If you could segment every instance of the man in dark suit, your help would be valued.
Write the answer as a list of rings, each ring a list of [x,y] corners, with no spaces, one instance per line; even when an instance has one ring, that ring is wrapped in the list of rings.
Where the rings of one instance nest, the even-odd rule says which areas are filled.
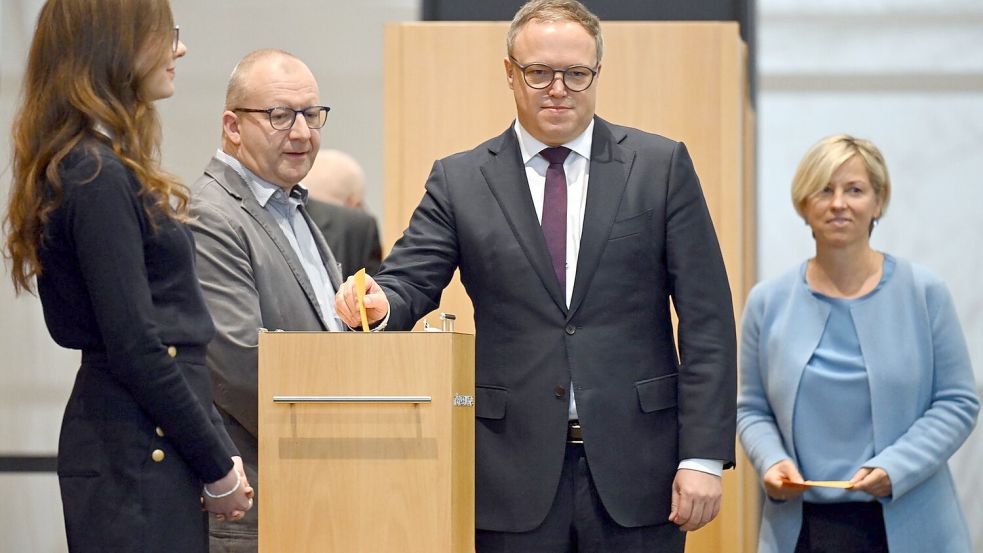
[[[370,320],[403,330],[434,308],[456,267],[476,310],[476,543],[479,553],[498,551],[683,551],[685,532],[702,527],[718,514],[721,495],[720,471],[734,463],[736,372],[734,320],[728,283],[719,247],[699,182],[684,144],[608,122],[594,115],[602,46],[598,19],[575,0],[533,0],[518,11],[509,30],[505,74],[516,101],[517,119],[504,133],[471,150],[435,162],[422,202],[370,288],[366,301]],[[340,319],[353,326],[359,321],[350,279],[335,298]],[[677,358],[670,313],[670,297],[679,319]]]
[[[215,385],[215,401],[228,432],[242,456],[247,476],[256,491],[256,507],[239,523],[211,520],[211,553],[251,553],[257,550],[258,511],[262,502],[257,473],[258,447],[258,329],[320,331],[344,329],[334,313],[333,296],[342,278],[333,254],[305,209],[307,191],[299,183],[306,176],[316,156],[328,108],[320,105],[318,84],[307,66],[293,55],[279,50],[260,50],[243,57],[230,76],[222,122],[223,128],[222,147],[205,167],[204,174],[191,187],[191,227],[195,234],[198,277],[218,333],[208,346],[206,360]]]
[[[316,200],[312,198],[307,203],[308,212],[320,230],[340,266],[343,277],[351,276],[359,269],[364,267],[368,275],[375,275],[379,270],[382,252],[377,223],[373,216],[361,210]],[[307,178],[303,184],[310,184]]]
[[[364,210],[364,173],[356,160],[346,153],[336,150],[327,149],[320,151],[304,182],[309,191],[308,213],[317,224],[341,268],[344,277],[351,276],[359,269],[364,267],[368,275],[376,275],[381,262],[381,246],[378,228],[375,218]]]

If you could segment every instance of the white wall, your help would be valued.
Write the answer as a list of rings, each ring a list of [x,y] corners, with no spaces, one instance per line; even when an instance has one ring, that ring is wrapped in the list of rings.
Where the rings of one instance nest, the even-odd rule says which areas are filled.
[[[980,244],[983,237],[983,6],[978,0],[937,0],[930,2],[907,0],[758,0],[759,51],[759,270],[761,279],[775,276],[815,253],[809,230],[790,206],[790,181],[799,160],[811,144],[827,135],[844,132],[871,139],[885,154],[894,186],[892,202],[872,238],[874,247],[925,265],[944,277],[953,295],[974,364],[978,386],[983,385],[983,289],[978,285],[983,268]],[[983,431],[978,429],[951,462],[977,551],[983,551],[983,473],[978,468],[983,457]]]

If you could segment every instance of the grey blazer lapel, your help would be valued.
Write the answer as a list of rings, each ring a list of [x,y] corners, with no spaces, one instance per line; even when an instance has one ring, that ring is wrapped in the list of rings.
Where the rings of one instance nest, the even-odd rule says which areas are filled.
[[[271,214],[262,208],[256,200],[252,192],[239,174],[231,167],[214,157],[204,172],[210,176],[229,193],[240,201],[241,208],[249,214],[266,233],[283,256],[286,263],[307,297],[322,326],[327,329],[327,325],[311,284],[296,253],[291,246]],[[323,241],[319,234],[315,232],[315,240],[319,238]],[[333,273],[329,267],[329,277]],[[310,225],[310,220],[305,217]]]
[[[551,297],[563,313],[567,311],[566,300],[552,267],[550,256],[532,200],[517,140],[511,125],[498,139],[489,146],[490,159],[479,168],[494,196],[499,203],[507,221],[520,246]]]
[[[626,138],[626,132],[619,129],[615,135],[608,123],[596,117],[592,142],[588,190],[575,280],[568,317],[572,318],[583,301],[597,268],[624,193],[634,159],[635,153],[621,146],[620,142]]]

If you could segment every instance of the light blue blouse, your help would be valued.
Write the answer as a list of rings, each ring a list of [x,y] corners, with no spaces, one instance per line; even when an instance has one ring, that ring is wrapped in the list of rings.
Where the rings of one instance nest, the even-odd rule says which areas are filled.
[[[793,414],[793,436],[799,459],[799,469],[806,480],[849,480],[874,454],[869,380],[851,308],[877,294],[892,275],[895,263],[892,257],[885,254],[881,278],[875,289],[859,298],[851,299],[833,298],[810,289],[812,295],[830,306],[830,313],[819,343],[805,367],[800,381]],[[804,494],[804,501],[824,503],[850,501],[868,501],[872,499],[868,494],[832,488],[812,488]],[[804,264],[801,273],[803,286],[808,287]]]

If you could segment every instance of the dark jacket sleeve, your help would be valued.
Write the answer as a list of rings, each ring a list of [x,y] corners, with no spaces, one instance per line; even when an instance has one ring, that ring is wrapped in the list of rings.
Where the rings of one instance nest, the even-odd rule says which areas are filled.
[[[376,280],[385,290],[390,303],[390,318],[386,328],[393,330],[408,330],[422,317],[438,307],[443,290],[448,284],[458,266],[459,245],[448,190],[448,184],[442,162],[436,161],[427,182],[424,196],[412,216],[408,227],[383,263]]]
[[[103,158],[101,171],[93,181],[77,187],[65,200],[67,231],[72,240],[84,281],[89,292],[95,317],[106,348],[112,374],[135,399],[157,425],[163,428],[179,452],[202,481],[212,482],[224,476],[232,467],[226,443],[162,342],[152,317],[153,303],[144,256],[144,236],[151,231],[137,192],[136,179],[116,160]]]
[[[669,276],[670,293],[678,319],[678,345],[680,357],[679,414],[680,458],[709,458],[723,460],[725,468],[733,467],[735,459],[736,406],[736,332],[730,288],[718,242],[694,167],[685,145],[679,143],[675,148],[670,165],[666,220],[666,259]]]

